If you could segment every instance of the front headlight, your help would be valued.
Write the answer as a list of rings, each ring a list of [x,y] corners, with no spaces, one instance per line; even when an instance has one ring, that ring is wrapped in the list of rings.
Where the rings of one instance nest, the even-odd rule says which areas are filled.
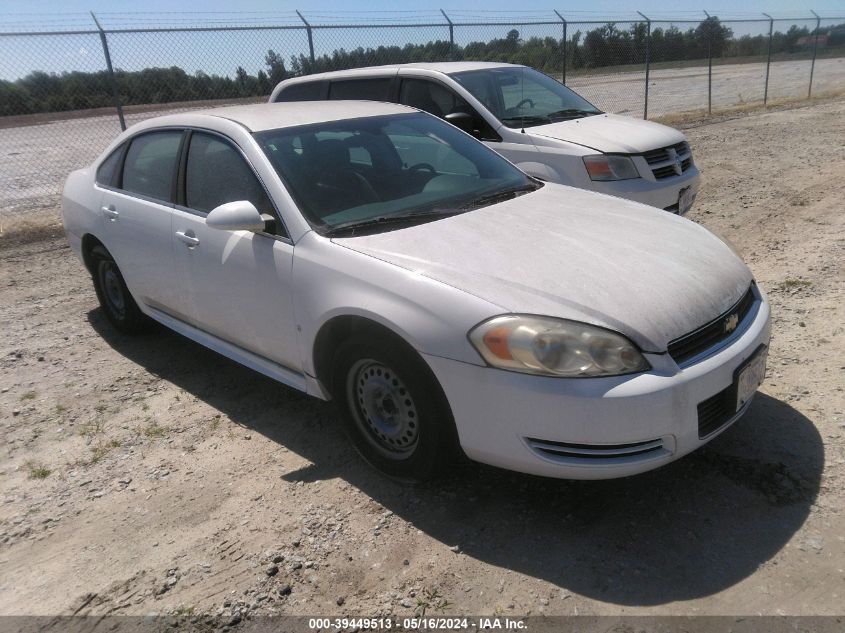
[[[625,156],[605,155],[592,155],[583,157],[584,164],[592,181],[612,181],[639,178],[640,175],[636,167],[630,158]]]
[[[493,367],[525,373],[562,377],[586,377],[622,375],[649,370],[650,366],[637,347],[622,335],[606,329],[575,321],[554,318],[525,315],[503,315],[483,322],[468,333],[470,341],[486,361]]]

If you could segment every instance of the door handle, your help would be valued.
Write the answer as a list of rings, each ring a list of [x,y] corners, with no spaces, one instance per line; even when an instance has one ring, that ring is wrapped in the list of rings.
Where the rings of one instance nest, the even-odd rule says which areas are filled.
[[[111,221],[117,220],[119,216],[119,213],[112,204],[108,206],[104,206],[100,208],[104,216]]]
[[[199,239],[182,231],[177,231],[175,234],[180,240],[190,247],[194,247],[200,244],[200,240]]]

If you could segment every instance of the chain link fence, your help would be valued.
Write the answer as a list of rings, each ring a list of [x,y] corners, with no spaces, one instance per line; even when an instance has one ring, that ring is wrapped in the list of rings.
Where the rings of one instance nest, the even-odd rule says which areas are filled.
[[[90,163],[123,127],[161,113],[220,105],[265,101],[277,82],[292,76],[372,65],[456,60],[497,61],[529,65],[557,78],[605,111],[650,118],[691,111],[710,112],[734,106],[755,105],[845,90],[845,17],[722,19],[712,15],[674,20],[651,19],[641,14],[612,20],[570,19],[558,12],[527,12],[517,16],[467,11],[416,11],[368,14],[365,20],[343,13],[308,13],[193,15],[108,14],[7,23],[0,35],[0,156],[5,164],[0,172],[0,218],[41,208],[56,209],[63,181],[68,172]]]

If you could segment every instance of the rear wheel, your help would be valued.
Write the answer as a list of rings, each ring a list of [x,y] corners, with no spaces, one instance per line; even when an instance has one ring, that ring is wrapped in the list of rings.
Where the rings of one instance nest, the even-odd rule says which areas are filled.
[[[149,328],[150,322],[149,318],[141,312],[128,289],[119,268],[110,254],[104,247],[98,245],[92,249],[91,254],[93,282],[98,299],[105,316],[114,327],[123,333],[135,333],[143,331]]]
[[[406,481],[421,481],[438,475],[459,452],[453,417],[440,385],[424,361],[414,352],[386,342],[353,340],[341,346],[335,358],[332,386],[333,396],[342,413],[347,433],[359,453],[371,464],[389,476]]]

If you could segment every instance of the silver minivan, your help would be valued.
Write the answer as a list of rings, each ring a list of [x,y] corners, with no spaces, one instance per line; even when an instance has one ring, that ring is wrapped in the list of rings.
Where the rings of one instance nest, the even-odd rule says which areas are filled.
[[[626,198],[683,215],[690,209],[698,191],[700,176],[685,135],[675,129],[645,120],[602,112],[581,96],[549,76],[525,66],[486,62],[448,62],[440,63],[416,63],[345,70],[293,78],[278,83],[270,98],[271,102],[334,100],[367,100],[392,102],[418,108],[444,119],[481,140],[530,175],[540,179]]]

